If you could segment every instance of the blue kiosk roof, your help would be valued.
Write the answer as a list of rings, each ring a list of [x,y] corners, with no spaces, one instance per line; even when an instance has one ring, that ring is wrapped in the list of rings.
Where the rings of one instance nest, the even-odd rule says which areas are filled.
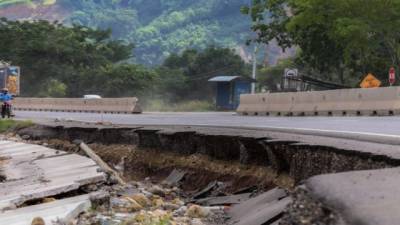
[[[208,80],[210,82],[230,82],[236,80],[245,80],[250,82],[254,82],[254,80],[250,78],[246,78],[239,76],[217,76],[215,77],[214,77]]]

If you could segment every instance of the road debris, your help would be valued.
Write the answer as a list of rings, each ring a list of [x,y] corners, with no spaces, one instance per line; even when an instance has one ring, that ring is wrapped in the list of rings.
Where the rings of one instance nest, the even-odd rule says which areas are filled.
[[[288,193],[282,189],[276,188],[271,190],[232,207],[228,212],[228,215],[231,217],[228,224],[239,225],[269,225],[275,222],[280,219],[286,206],[292,201],[288,196]]]
[[[183,179],[187,172],[185,171],[174,169],[171,173],[162,183],[170,186],[178,185],[181,180]]]
[[[116,179],[117,182],[122,185],[126,185],[125,181],[121,178],[119,174],[109,166],[91,149],[84,143],[82,141],[79,146],[92,160],[96,162],[99,167],[106,173]]]
[[[45,225],[45,224],[44,220],[40,217],[35,217],[37,218],[34,218],[31,224],[32,225]]]
[[[214,181],[210,183],[206,186],[206,187],[195,193],[192,196],[193,199],[198,199],[214,195],[214,196],[219,194],[219,190],[223,188],[223,182]],[[213,192],[215,193],[212,193]]]
[[[225,196],[215,197],[211,197],[195,200],[194,203],[202,205],[212,206],[219,205],[229,205],[238,204],[247,200],[250,199],[251,193],[244,193],[244,194]]]
[[[141,182],[137,182],[128,183],[127,186],[116,185],[112,187],[110,191],[111,195],[109,209],[98,210],[82,214],[77,220],[75,224],[79,225],[92,224],[108,224],[112,225],[127,224],[135,224],[139,225],[144,224],[175,224],[179,225],[206,224],[206,220],[214,215],[213,211],[209,208],[197,205],[191,204],[179,197],[172,198],[170,197],[178,195],[167,186],[163,186],[146,181]],[[129,196],[125,195],[121,195],[118,193],[127,193],[132,192],[132,188],[135,188],[137,193]],[[180,191],[177,186],[173,190]],[[164,196],[156,195],[164,192]],[[152,192],[147,190],[157,190]]]
[[[104,173],[98,171],[100,168],[89,158],[73,154],[61,153],[55,150],[42,146],[10,141],[0,141],[0,157],[6,157],[6,163],[1,165],[1,170],[7,175],[6,180],[0,183],[0,217],[1,225],[5,220],[7,225],[30,224],[34,218],[40,216],[48,223],[57,218],[64,219],[80,208],[84,211],[90,202],[85,194],[80,192],[83,187],[92,185],[99,186],[106,181],[106,177]],[[82,198],[67,200],[70,196],[83,196]],[[59,195],[65,195],[64,199],[56,200]],[[17,215],[21,215],[18,220],[14,220]],[[67,205],[63,208],[57,208],[61,205]]]
[[[208,216],[211,212],[207,208],[199,206],[200,205],[191,205],[188,209],[186,213],[186,215],[192,218],[204,218]]]
[[[34,200],[26,204],[26,198],[6,212],[11,218],[23,213],[31,223],[33,217],[42,217],[46,225],[85,225],[89,224],[112,225],[141,225],[145,224],[186,225],[207,225],[226,224],[228,218],[227,211],[235,205],[239,205],[247,200],[257,188],[257,179],[248,175],[253,168],[237,170],[241,166],[209,161],[206,157],[199,155],[193,155],[188,158],[166,153],[161,158],[157,152],[137,150],[134,146],[113,145],[107,146],[92,143],[90,147],[80,141],[66,143],[56,142],[49,140],[37,140],[31,141],[13,136],[19,143],[12,142],[18,146],[24,144],[21,142],[31,142],[40,145],[32,145],[32,150],[20,150],[16,156],[30,153],[32,158],[28,163],[35,164],[44,160],[53,167],[50,174],[59,175],[57,166],[79,162],[82,166],[87,165],[76,159],[81,158],[91,161],[90,166],[97,167],[96,172],[103,171],[109,176],[102,175],[104,180],[100,184],[88,183],[80,187],[78,191],[66,192],[60,196],[58,193],[32,196]],[[143,173],[146,175],[133,178],[136,170],[147,170],[151,170],[153,174]],[[242,184],[234,189],[236,176],[232,175],[232,170],[235,175],[244,172],[244,174],[240,174]],[[55,146],[59,149],[50,154],[41,150],[47,146]],[[37,179],[45,184],[52,181],[46,176],[42,176]],[[9,219],[7,225],[25,225]],[[120,170],[127,172],[121,174],[109,165],[116,167],[120,165]],[[197,169],[199,163],[204,164],[207,170]],[[61,157],[71,157],[68,161],[56,160]],[[88,155],[91,159],[76,155],[76,153]],[[193,160],[197,162],[195,169],[191,168]],[[16,176],[8,171],[11,178]],[[120,163],[122,158],[127,161]],[[22,210],[27,210],[32,213],[27,213]],[[6,218],[0,214],[0,219]],[[83,151],[79,151],[78,144]],[[69,153],[61,151],[65,149]],[[256,171],[262,171],[255,167]],[[62,173],[73,173],[72,171]]]

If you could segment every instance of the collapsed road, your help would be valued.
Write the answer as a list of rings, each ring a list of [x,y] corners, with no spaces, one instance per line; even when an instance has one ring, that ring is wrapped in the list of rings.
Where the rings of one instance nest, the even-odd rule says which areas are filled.
[[[102,183],[106,181],[106,177],[104,173],[98,171],[99,167],[90,159],[75,154],[71,154],[50,149],[42,146],[6,141],[0,141],[1,173],[4,178],[0,185],[0,224],[5,225],[23,225],[30,224],[34,217],[42,217],[48,224],[57,219],[66,219],[75,217],[85,210],[90,208],[89,194],[83,194],[57,201],[55,200],[39,206],[31,203],[43,199],[49,201],[49,197],[75,192],[85,187]]]
[[[398,145],[336,137],[320,136],[255,129],[188,126],[135,126],[58,121],[18,130],[17,134],[28,142],[46,143],[53,148],[70,152],[77,152],[75,143],[77,139],[90,144],[94,151],[116,169],[122,166],[125,179],[140,181],[138,187],[146,193],[153,188],[147,181],[155,183],[164,188],[165,180],[178,181],[174,189],[181,190],[179,197],[187,207],[197,205],[206,210],[217,210],[217,218],[213,217],[207,219],[183,222],[176,218],[179,224],[201,223],[206,224],[335,224],[396,224],[399,219],[397,203],[397,186],[399,173],[397,168],[400,164],[400,154]],[[168,196],[161,199],[169,204]],[[200,195],[200,199],[192,198]]]

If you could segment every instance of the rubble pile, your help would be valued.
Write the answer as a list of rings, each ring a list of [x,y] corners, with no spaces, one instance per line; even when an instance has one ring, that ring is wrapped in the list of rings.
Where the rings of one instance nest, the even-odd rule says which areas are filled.
[[[225,207],[203,206],[193,203],[193,199],[179,187],[179,181],[184,178],[185,172],[175,170],[160,184],[155,184],[148,178],[141,182],[133,181],[129,182],[125,185],[118,184],[100,185],[96,187],[91,187],[90,190],[94,193],[90,200],[92,206],[90,210],[73,219],[73,221],[68,221],[68,225],[171,225],[191,225],[222,224],[225,219]],[[27,142],[46,146],[50,145],[46,142],[40,141],[32,141],[27,137],[21,137],[14,134],[0,135],[0,140],[5,140],[19,142]],[[46,225],[41,217],[35,217],[31,224],[40,225]],[[53,221],[57,225],[66,225],[65,221]],[[48,197],[39,202],[46,203]],[[114,182],[111,177],[110,182]],[[54,201],[58,199],[52,198]]]
[[[104,171],[104,167],[100,166],[101,170],[107,174],[109,179],[106,183],[94,184],[89,187],[86,187],[75,193],[80,195],[89,194],[91,208],[80,211],[79,215],[65,221],[51,221],[56,225],[206,225],[229,224],[242,225],[249,224],[271,224],[278,221],[284,208],[290,201],[280,201],[288,195],[283,191],[278,191],[278,194],[268,194],[265,198],[260,194],[264,191],[277,192],[271,190],[275,185],[265,186],[259,183],[261,179],[254,179],[245,173],[252,171],[262,171],[235,165],[206,160],[200,156],[178,157],[167,155],[157,156],[155,152],[133,151],[129,149],[123,151],[125,147],[104,146],[92,144],[94,151],[90,153],[106,161],[100,163],[94,160],[98,165],[103,163],[111,169],[115,174]],[[77,143],[61,141],[60,147],[55,147],[58,143],[51,140],[33,140],[28,136],[20,136],[16,134],[0,135],[0,140],[7,140],[17,142],[25,142],[60,149],[70,153],[80,153]],[[132,175],[137,169],[155,169],[155,163],[167,165],[163,169],[169,173],[148,174],[153,177],[135,179]],[[48,196],[37,203],[41,204],[51,201],[58,201],[57,196]],[[240,215],[244,208],[255,213],[249,218]],[[207,167],[208,170],[195,170],[191,167],[184,166],[187,160],[197,168]],[[42,218],[38,217],[31,222],[35,225],[45,225]],[[267,208],[265,214],[260,215],[256,212],[271,204],[271,209]],[[236,177],[231,175],[232,170],[241,175]],[[124,181],[118,182],[115,176],[120,176]],[[147,167],[142,167],[143,162],[148,163]],[[126,160],[129,156],[136,159]],[[139,157],[147,154],[147,157]],[[265,173],[267,177],[271,174]]]
[[[162,225],[189,225],[218,224],[218,221],[224,220],[224,207],[201,206],[196,204],[190,203],[190,198],[185,197],[185,195],[179,187],[163,186],[151,183],[148,178],[145,182],[131,182],[124,186],[117,185],[104,188],[104,195],[96,195],[96,198],[91,199],[92,203],[92,210],[81,215],[73,224],[80,225],[94,224],[95,225]]]

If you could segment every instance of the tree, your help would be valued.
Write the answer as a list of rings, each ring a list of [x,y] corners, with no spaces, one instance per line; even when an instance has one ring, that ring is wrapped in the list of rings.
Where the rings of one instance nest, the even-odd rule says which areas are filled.
[[[101,94],[114,97],[140,95],[148,88],[154,76],[153,72],[140,66],[123,63],[131,57],[133,45],[111,39],[111,34],[109,30],[99,30],[77,25],[67,27],[57,23],[52,23],[45,21],[9,21],[1,18],[0,25],[0,58],[22,67],[22,74],[21,85],[22,95],[29,96],[48,96],[61,97],[65,95],[71,97],[79,97],[92,91]]]
[[[245,63],[232,49],[226,48],[218,48],[214,46],[210,46],[203,51],[199,51],[191,49],[186,50],[180,54],[173,54],[165,60],[163,64],[159,69],[159,79],[162,84],[160,89],[172,93],[170,97],[175,100],[211,100],[213,96],[213,87],[208,81],[209,78],[220,75],[237,75],[248,76],[250,73],[250,66]],[[176,84],[180,84],[178,88]]]
[[[7,12],[5,15],[18,19],[45,18],[50,14],[52,18],[58,18],[66,25],[77,24],[98,29],[111,29],[113,38],[128,41],[136,44],[135,53],[136,62],[154,66],[159,66],[170,54],[181,52],[188,48],[205,49],[208,45],[213,44],[223,47],[234,47],[241,46],[250,34],[249,28],[250,22],[239,10],[241,5],[246,4],[249,0],[59,0],[55,1],[35,0],[0,0],[0,12]],[[20,8],[25,4],[30,4],[24,7],[32,8],[29,12]]]
[[[293,46],[299,46],[301,50],[299,59],[311,67],[327,73],[335,72],[342,83],[346,80],[345,73],[361,76],[368,72],[374,73],[382,78],[386,76],[388,68],[392,65],[398,66],[400,36],[396,29],[400,24],[400,1],[384,0],[339,0],[335,1],[317,0],[253,0],[252,7],[243,7],[242,12],[250,15],[255,23],[252,28],[258,35],[257,41],[267,43],[276,38],[281,47],[286,48]]]
[[[260,85],[268,91],[273,91],[271,92],[278,91],[277,83],[278,84],[282,83],[282,78],[286,68],[291,68],[295,67],[295,63],[293,59],[284,59],[286,60],[282,60],[278,61],[277,65],[265,67],[259,69],[258,76],[258,85]]]
[[[44,83],[40,90],[38,94],[39,97],[63,97],[67,94],[66,93],[67,86],[63,83],[57,80],[53,79],[49,79],[46,83]]]
[[[157,77],[154,71],[147,69],[140,65],[128,64],[112,64],[99,68],[96,73],[92,73],[83,81],[86,87],[83,94],[97,93],[103,96],[113,97],[130,96],[134,96],[141,97],[145,96],[152,91],[154,80]]]

